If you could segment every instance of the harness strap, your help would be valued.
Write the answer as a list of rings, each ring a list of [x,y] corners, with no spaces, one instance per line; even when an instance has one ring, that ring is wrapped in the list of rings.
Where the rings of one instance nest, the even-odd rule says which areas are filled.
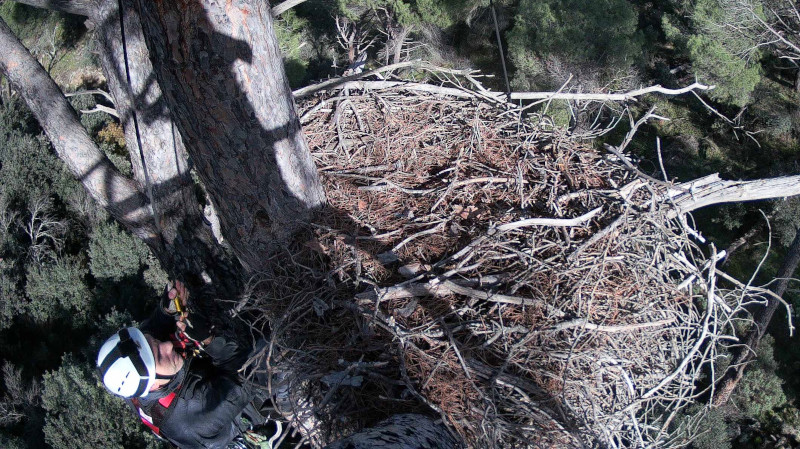
[[[132,398],[131,401],[138,413],[140,420],[158,436],[163,437],[161,434],[159,425],[162,421],[167,411],[174,402],[177,396],[176,392],[173,392],[159,399],[156,403],[152,405],[150,410],[146,411],[142,408],[141,403],[137,398]]]

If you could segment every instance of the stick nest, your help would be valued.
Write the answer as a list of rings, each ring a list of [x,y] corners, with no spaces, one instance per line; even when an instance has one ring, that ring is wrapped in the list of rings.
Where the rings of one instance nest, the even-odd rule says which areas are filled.
[[[239,305],[255,329],[269,328],[271,345],[262,354],[276,371],[292,371],[292,406],[284,411],[317,447],[397,412],[432,411],[469,447],[679,446],[686,443],[695,422],[682,414],[714,373],[712,363],[722,342],[734,339],[746,287],[718,288],[715,266],[687,234],[687,226],[669,218],[669,205],[662,200],[665,187],[640,178],[617,161],[577,141],[539,116],[534,124],[519,111],[474,99],[455,99],[423,93],[413,94],[398,89],[322,94],[299,103],[305,133],[325,185],[329,204],[291,255],[275,256],[274,270],[252,278],[250,294]],[[535,218],[556,219],[548,222],[522,221]]]

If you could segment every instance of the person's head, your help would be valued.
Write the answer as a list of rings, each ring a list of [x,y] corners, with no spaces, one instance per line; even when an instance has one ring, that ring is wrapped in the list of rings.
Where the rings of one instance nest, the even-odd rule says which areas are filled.
[[[183,365],[183,359],[175,350],[171,342],[163,342],[143,333],[138,328],[130,327],[121,330],[106,341],[98,352],[97,365],[101,379],[108,390],[112,393],[126,398],[137,397],[145,397],[150,392],[156,390],[168,382],[179,372]]]

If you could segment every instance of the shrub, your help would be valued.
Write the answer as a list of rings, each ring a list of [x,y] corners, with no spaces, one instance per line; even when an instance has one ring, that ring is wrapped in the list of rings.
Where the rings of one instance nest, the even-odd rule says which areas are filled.
[[[131,236],[120,228],[116,222],[105,222],[98,225],[91,233],[89,245],[90,266],[92,275],[96,278],[117,282],[126,277],[136,276],[146,259],[148,252],[147,247],[139,240]]]
[[[67,257],[50,264],[41,265],[31,264],[26,268],[26,278],[25,291],[29,301],[26,308],[28,315],[36,321],[41,323],[56,319],[67,319],[75,326],[84,325],[89,316],[93,303],[93,297],[85,282],[85,277],[88,272],[74,257]]]
[[[59,369],[45,374],[43,380],[44,388],[42,398],[43,406],[46,412],[44,430],[45,440],[54,449],[71,449],[81,447],[108,448],[139,447],[157,448],[158,444],[155,439],[144,432],[141,425],[123,400],[106,392],[93,373],[92,363],[82,364],[69,356],[65,356]]]

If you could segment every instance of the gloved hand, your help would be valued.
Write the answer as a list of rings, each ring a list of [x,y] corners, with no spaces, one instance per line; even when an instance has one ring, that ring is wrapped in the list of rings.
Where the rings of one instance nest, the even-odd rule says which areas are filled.
[[[162,307],[166,313],[174,317],[176,321],[176,327],[190,338],[201,344],[206,344],[210,341],[213,327],[210,323],[207,317],[193,309],[189,300],[189,292],[184,283],[177,280],[166,285],[164,298],[162,300]]]

